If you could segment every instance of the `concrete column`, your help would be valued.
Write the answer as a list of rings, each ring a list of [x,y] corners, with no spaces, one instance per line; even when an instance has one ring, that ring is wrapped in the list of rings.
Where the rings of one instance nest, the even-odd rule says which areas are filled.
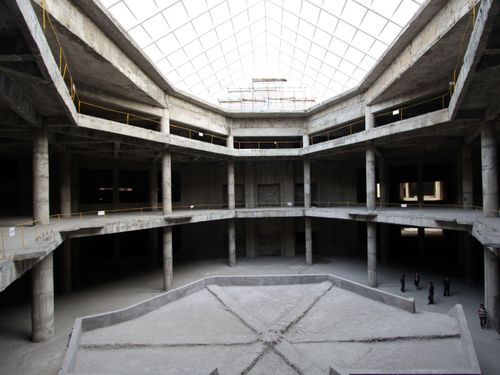
[[[168,226],[163,228],[163,290],[167,291],[173,289],[173,261],[172,250],[173,246],[172,241],[172,226]]]
[[[228,233],[229,255],[229,266],[233,268],[236,264],[236,245],[235,240],[236,242],[235,233],[235,223],[234,219],[230,219],[228,222]]]
[[[53,256],[51,253],[38,263],[32,270],[32,341],[37,342],[46,340],[54,336],[54,295],[53,272]],[[33,144],[33,213],[34,219],[38,221],[37,225],[41,224],[45,225],[49,224],[49,156],[48,133],[46,128],[42,128],[34,130]]]
[[[70,217],[72,209],[71,208],[71,163],[69,155],[65,155],[61,158],[60,169],[60,199],[61,213],[63,217]],[[71,239],[66,238],[63,243],[61,264],[62,262],[61,273],[61,290],[65,293],[71,292],[72,286],[72,258]]]
[[[376,239],[376,223],[368,222],[367,225],[367,258],[368,280],[368,285],[372,287],[377,287],[377,262]]]
[[[247,162],[245,165],[245,196],[246,208],[256,208],[255,201],[255,173],[254,174],[255,169],[254,162]]]
[[[170,215],[172,212],[171,186],[171,154],[168,150],[164,150],[162,157],[162,197],[163,211],[163,215]]]
[[[500,290],[499,269],[498,256],[491,250],[485,246],[484,249],[484,278],[485,288],[484,292],[485,296],[485,306],[494,327],[497,327],[500,317],[500,296],[499,294]]]
[[[311,197],[310,176],[310,161],[308,160],[304,160],[304,208],[310,208],[311,206]],[[310,143],[309,136],[310,135],[304,134],[303,137],[303,147],[308,147]]]
[[[375,163],[375,150],[373,144],[368,144],[366,150],[366,201],[368,210],[376,210],[376,186]]]
[[[46,128],[42,127],[33,131],[33,214],[34,220],[37,220],[37,224],[41,224],[45,225],[49,224],[49,156],[48,133]]]
[[[366,201],[368,210],[375,210],[376,206],[376,185],[375,162],[375,150],[373,144],[369,143],[366,148]],[[376,223],[367,222],[367,258],[368,280],[368,286],[377,287],[377,264]],[[375,118],[369,106],[365,106],[365,130],[373,129],[375,126]]]
[[[310,143],[309,135],[305,134],[302,137],[302,141],[303,147],[307,147],[311,144]]]
[[[497,164],[497,153],[496,142],[494,132],[494,123],[487,121],[482,124],[481,133],[481,151],[482,173],[482,185],[483,207],[484,215],[487,217],[494,217],[498,216],[498,187]]]
[[[234,160],[230,159],[228,162],[228,167],[227,174],[228,180],[227,184],[228,192],[228,209],[233,210],[235,209],[235,169]],[[228,245],[229,251],[228,258],[229,266],[233,268],[236,264],[236,243],[235,222],[233,218],[228,221]],[[229,135],[226,142],[228,148],[234,148],[234,137],[231,135]]]
[[[257,256],[255,232],[255,219],[246,219],[245,221],[246,237],[246,257],[249,258],[254,258]]]
[[[424,204],[424,183],[423,178],[424,180],[423,173],[423,164],[424,163],[420,162],[417,165],[417,203],[420,204]]]
[[[312,243],[312,236],[311,219],[307,217],[305,219],[305,258],[306,265],[311,265],[313,264]]]
[[[235,209],[235,177],[234,160],[229,160],[228,163],[227,175],[228,179],[227,187],[228,191],[228,209],[233,210]]]
[[[172,210],[171,187],[171,152],[165,149],[162,156],[162,198],[163,214],[167,215],[171,214]],[[160,129],[161,133],[170,134],[169,109],[165,107],[161,120]]]
[[[367,130],[371,129],[375,127],[375,119],[374,115],[371,111],[371,107],[369,106],[365,106],[365,129]]]
[[[173,247],[172,240],[172,226],[163,227],[163,289],[167,291],[173,288],[173,260],[172,251]],[[172,213],[171,184],[171,154],[169,150],[165,149],[162,156],[162,203],[163,215],[168,215]],[[169,110],[165,108],[161,121],[160,129],[161,133],[170,134]]]
[[[53,272],[53,254],[51,253],[38,263],[31,271],[32,279],[32,341],[37,342],[48,340],[54,335],[54,295]]]
[[[311,195],[310,176],[310,161],[308,160],[304,160],[304,208],[310,208],[311,206]]]
[[[226,146],[229,148],[234,148],[234,136],[232,135],[228,135],[227,139],[226,140]]]
[[[498,187],[497,164],[497,151],[494,130],[494,122],[483,122],[481,129],[481,151],[482,173],[482,182],[483,210],[485,217],[494,217],[498,216]],[[499,315],[498,307],[499,293],[499,273],[498,260],[496,254],[484,246],[484,284],[485,302],[486,308],[489,313],[491,320],[498,323]]]
[[[464,145],[462,148],[462,154],[461,152],[462,160],[462,203],[464,207],[471,207],[473,204],[473,185],[472,168],[472,164],[471,151],[470,146]]]
[[[157,211],[158,209],[158,182],[157,167],[155,163],[151,163],[149,170],[149,192],[150,206],[152,211]]]
[[[169,114],[169,110],[168,108],[164,108],[163,110],[163,114],[160,120],[160,132],[167,134],[170,134],[170,129]]]
[[[425,228],[423,227],[418,227],[418,261],[421,265],[422,264],[425,258],[426,253],[425,242]]]
[[[373,144],[368,144],[366,150],[366,194],[367,210],[374,210],[376,203],[376,187],[375,164],[375,150]],[[375,119],[370,107],[365,105],[365,129],[368,130],[374,128],[375,124]]]

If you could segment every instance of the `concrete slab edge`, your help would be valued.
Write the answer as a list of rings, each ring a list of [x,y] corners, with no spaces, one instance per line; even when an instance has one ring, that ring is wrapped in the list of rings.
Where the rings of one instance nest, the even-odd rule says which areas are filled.
[[[59,374],[69,374],[73,368],[75,363],[81,334],[82,326],[82,318],[77,318],[76,320],[69,338],[68,345],[66,351],[67,354],[64,358],[62,365],[60,369]]]
[[[462,304],[456,304],[448,313],[449,316],[454,317],[457,321],[457,323],[461,337],[461,341],[464,347],[464,352],[470,365],[473,374],[481,374],[481,372],[474,345],[468,326]]]
[[[335,286],[358,294],[364,297],[414,313],[415,309],[415,303],[413,298],[405,298],[336,276],[328,274],[303,274],[299,275],[277,275],[233,276],[214,276],[201,279],[125,308],[104,313],[78,318],[75,322],[66,353],[59,375],[64,375],[72,373],[82,332],[113,325],[140,317],[168,303],[187,296],[205,288],[209,285],[230,286],[251,286],[313,284],[329,281]]]

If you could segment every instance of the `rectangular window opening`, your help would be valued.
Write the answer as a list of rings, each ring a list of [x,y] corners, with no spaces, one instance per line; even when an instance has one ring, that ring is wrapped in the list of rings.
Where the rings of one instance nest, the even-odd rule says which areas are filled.
[[[402,227],[401,230],[401,236],[404,237],[418,237],[418,228],[416,227]],[[443,235],[443,229],[439,228],[424,228],[424,233],[425,237],[442,237]]]
[[[433,181],[427,182],[427,181],[423,183],[423,202],[438,202],[444,200],[444,185],[443,181]],[[418,186],[417,182],[401,182],[400,185],[400,200],[407,202],[418,202]],[[379,197],[379,188],[377,185],[377,197]]]

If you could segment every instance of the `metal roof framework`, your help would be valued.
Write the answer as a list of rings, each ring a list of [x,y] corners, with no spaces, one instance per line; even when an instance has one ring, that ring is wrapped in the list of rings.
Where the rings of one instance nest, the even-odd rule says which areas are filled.
[[[177,88],[202,99],[214,103],[226,96],[228,89],[248,86],[254,77],[284,77],[292,87],[305,87],[305,96],[315,98],[319,102],[356,87],[422,6],[425,0],[99,0],[102,4],[171,83]]]

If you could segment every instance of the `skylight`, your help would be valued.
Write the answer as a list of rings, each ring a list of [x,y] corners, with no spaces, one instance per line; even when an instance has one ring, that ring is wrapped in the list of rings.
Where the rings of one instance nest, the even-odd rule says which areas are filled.
[[[302,110],[354,87],[361,81],[426,0],[100,0],[103,5],[172,84],[179,89],[214,104],[219,104],[229,97],[229,90],[251,87],[254,78],[271,78],[286,79],[287,93],[299,88],[304,97],[308,99],[300,108],[280,108],[284,110],[297,109]],[[268,106],[256,110],[280,110],[277,106]],[[255,110],[256,108],[241,107],[241,110]]]

